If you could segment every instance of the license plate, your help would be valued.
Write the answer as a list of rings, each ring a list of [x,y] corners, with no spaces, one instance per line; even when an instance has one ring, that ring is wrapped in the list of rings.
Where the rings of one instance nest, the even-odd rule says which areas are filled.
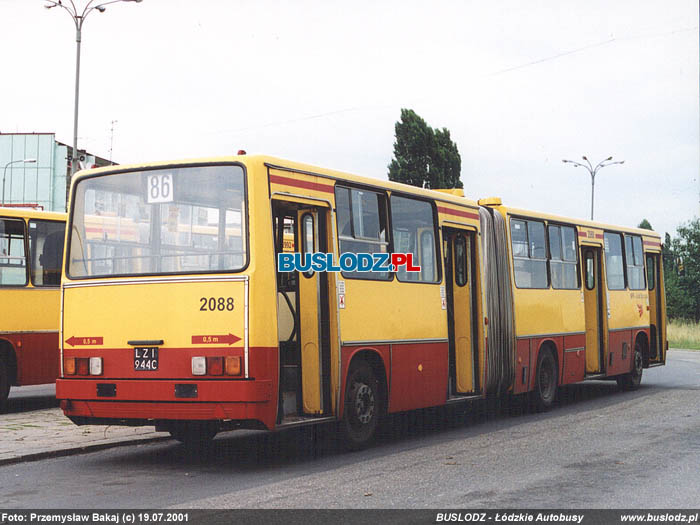
[[[158,347],[136,347],[134,350],[134,370],[139,371],[154,371],[158,370]]]

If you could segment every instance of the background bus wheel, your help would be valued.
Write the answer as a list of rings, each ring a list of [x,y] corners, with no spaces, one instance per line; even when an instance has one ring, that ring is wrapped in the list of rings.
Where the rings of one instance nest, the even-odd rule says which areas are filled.
[[[537,363],[535,383],[535,388],[531,395],[535,410],[539,412],[549,410],[553,404],[556,397],[557,387],[557,367],[555,359],[551,349],[547,348],[542,348],[539,353]]]
[[[635,343],[633,368],[631,372],[617,377],[616,379],[619,387],[624,390],[636,390],[640,385],[642,379],[643,369],[643,355],[641,346],[639,342]]]
[[[188,448],[204,448],[209,445],[218,432],[218,428],[215,423],[207,422],[181,422],[173,425],[168,428],[170,435],[175,439],[183,444]]]
[[[10,382],[9,373],[7,365],[4,360],[0,358],[0,411],[4,410],[6,406],[9,394],[10,388]]]
[[[378,381],[371,367],[363,361],[352,364],[349,372],[346,386],[343,418],[341,426],[345,444],[349,450],[359,450],[368,444],[373,437],[383,408],[381,394]]]

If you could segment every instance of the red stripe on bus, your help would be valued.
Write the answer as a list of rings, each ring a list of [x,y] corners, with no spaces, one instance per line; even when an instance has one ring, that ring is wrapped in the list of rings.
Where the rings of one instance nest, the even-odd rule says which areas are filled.
[[[439,206],[438,207],[438,212],[442,213],[478,220],[479,218],[478,213],[464,211],[462,210],[456,210]]]
[[[321,184],[314,182],[304,181],[270,174],[269,179],[271,183],[293,186],[301,188],[330,193],[334,193],[334,186],[330,185]]]
[[[661,243],[657,241],[658,242],[652,241],[643,241],[643,245],[645,246],[656,247],[660,247]]]

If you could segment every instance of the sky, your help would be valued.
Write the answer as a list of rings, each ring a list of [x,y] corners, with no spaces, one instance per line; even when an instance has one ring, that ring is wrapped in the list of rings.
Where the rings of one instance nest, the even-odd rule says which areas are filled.
[[[585,219],[590,217],[591,177],[586,170],[562,163],[562,159],[625,160],[598,172],[595,188],[595,220],[634,227],[645,217],[659,233],[671,232],[700,213],[700,149],[698,1],[687,0],[529,0],[456,1],[324,0],[145,0],[111,5],[102,13],[93,10],[84,21],[81,62],[79,148],[109,158],[121,164],[236,154],[239,148],[385,180],[393,154],[394,128],[402,107],[413,109],[434,128],[448,128],[460,151],[465,194],[472,199],[498,195],[507,205]],[[43,0],[0,0],[0,47],[3,51],[0,79],[0,132],[55,132],[59,141],[72,144],[75,61],[75,26],[61,8],[43,9]],[[82,7],[87,0],[73,0]]]

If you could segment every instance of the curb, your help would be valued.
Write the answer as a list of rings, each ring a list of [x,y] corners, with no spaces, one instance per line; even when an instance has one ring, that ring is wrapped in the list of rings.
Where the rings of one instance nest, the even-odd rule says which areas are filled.
[[[20,456],[3,459],[0,459],[0,466],[41,460],[51,458],[63,457],[99,451],[102,450],[130,445],[138,445],[169,440],[174,439],[169,436],[156,436],[158,437],[143,438],[128,440],[106,443],[100,443],[75,447],[73,448],[53,450],[27,454]]]

